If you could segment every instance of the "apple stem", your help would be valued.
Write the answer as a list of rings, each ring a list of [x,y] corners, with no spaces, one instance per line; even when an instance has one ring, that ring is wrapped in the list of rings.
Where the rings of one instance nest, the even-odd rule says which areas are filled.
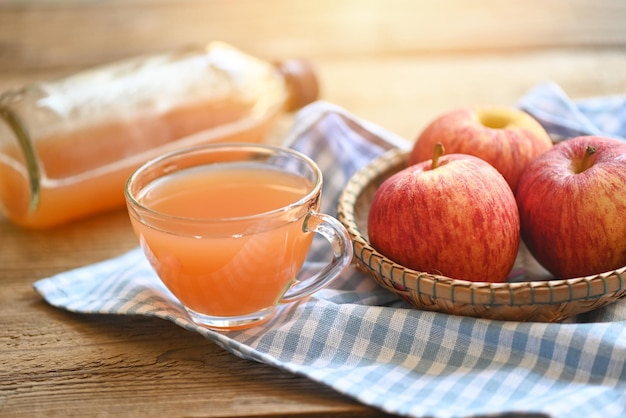
[[[581,163],[580,172],[587,170],[591,165],[589,160],[591,155],[592,155],[596,152],[596,148],[595,147],[591,145],[587,145],[583,159]]]
[[[432,161],[431,168],[432,169],[434,169],[438,167],[438,161],[440,157],[444,154],[445,150],[445,149],[442,143],[439,142],[435,144]]]

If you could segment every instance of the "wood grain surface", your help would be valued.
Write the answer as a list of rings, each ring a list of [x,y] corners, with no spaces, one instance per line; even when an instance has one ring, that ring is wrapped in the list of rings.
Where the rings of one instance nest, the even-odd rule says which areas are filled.
[[[626,2],[603,0],[426,1],[396,0],[319,0],[313,1],[259,0],[91,0],[0,0],[0,90],[30,82],[59,76],[122,58],[219,38],[258,56],[270,59],[302,55],[315,61],[322,87],[322,98],[411,141],[430,119],[449,108],[467,104],[513,104],[534,85],[549,80],[556,82],[573,98],[626,93]],[[0,416],[148,416],[273,417],[284,416],[372,417],[384,414],[307,379],[235,357],[200,336],[158,319],[71,314],[48,306],[32,289],[32,283],[43,277],[119,255],[137,245],[125,211],[121,209],[47,231],[23,230],[0,218]],[[280,129],[288,129],[292,117],[287,114],[281,122]]]

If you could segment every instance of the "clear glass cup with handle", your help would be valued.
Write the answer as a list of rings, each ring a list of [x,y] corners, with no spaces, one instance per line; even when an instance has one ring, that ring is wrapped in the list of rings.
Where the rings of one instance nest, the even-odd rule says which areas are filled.
[[[224,330],[245,328],[263,323],[274,316],[279,306],[301,300],[326,286],[340,274],[352,259],[352,244],[347,232],[340,222],[330,215],[319,213],[323,179],[320,169],[312,159],[291,149],[272,145],[245,143],[232,143],[198,146],[173,152],[145,163],[128,178],[125,193],[130,219],[144,253],[161,280],[186,309],[194,322],[210,328]],[[321,270],[302,280],[297,277],[309,252],[315,233],[329,240],[331,258]]]

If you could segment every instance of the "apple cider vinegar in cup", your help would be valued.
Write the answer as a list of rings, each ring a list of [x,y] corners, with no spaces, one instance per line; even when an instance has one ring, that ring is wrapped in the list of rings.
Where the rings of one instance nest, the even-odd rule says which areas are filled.
[[[318,212],[321,197],[322,173],[314,162],[300,153],[280,147],[242,143],[194,147],[171,153],[147,162],[129,177],[125,192],[130,219],[144,253],[161,280],[183,305],[195,323],[214,329],[239,329],[257,325],[271,318],[279,306],[301,300],[330,283],[351,262],[352,246],[346,230],[335,218]],[[320,271],[300,282],[297,276],[307,256],[315,232],[329,240],[333,259]]]

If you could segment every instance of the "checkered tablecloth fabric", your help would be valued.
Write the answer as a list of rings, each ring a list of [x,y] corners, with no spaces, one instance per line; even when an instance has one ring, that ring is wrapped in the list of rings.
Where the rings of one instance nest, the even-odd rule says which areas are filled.
[[[171,321],[190,331],[198,333],[237,356],[266,364],[313,379],[363,403],[394,414],[416,417],[471,417],[516,413],[537,414],[555,417],[603,417],[626,416],[626,302],[620,302],[578,318],[574,323],[556,324],[507,322],[481,319],[414,310],[356,270],[349,269],[330,286],[299,305],[284,307],[281,316],[265,326],[242,331],[222,333],[196,326],[152,271],[140,250],[136,249],[119,257],[36,281],[34,287],[50,305],[75,312],[153,316]],[[377,155],[393,147],[409,147],[406,141],[329,103],[317,102],[301,110],[285,144],[312,156],[324,171],[323,211],[334,215],[339,192],[352,173]],[[550,83],[536,87],[518,105],[535,116],[556,136],[566,137],[572,133],[605,133],[619,137],[626,137],[626,99],[622,97],[575,102],[569,99],[556,85]],[[315,248],[304,269],[314,268],[317,262]]]

